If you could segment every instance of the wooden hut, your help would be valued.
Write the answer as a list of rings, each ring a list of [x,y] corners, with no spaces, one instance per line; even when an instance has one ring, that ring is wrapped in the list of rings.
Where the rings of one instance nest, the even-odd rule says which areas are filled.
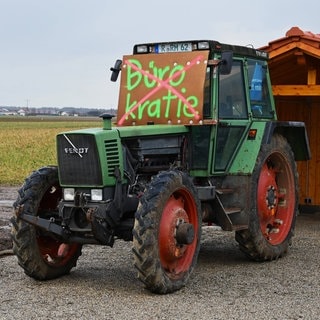
[[[301,121],[305,122],[309,138],[312,160],[305,162],[298,162],[298,171],[300,179],[300,204],[320,206],[320,34],[315,34],[311,32],[306,32],[297,27],[293,27],[287,31],[285,37],[269,42],[267,46],[259,48],[268,52],[270,57],[269,63],[270,73],[276,105],[279,120]]]

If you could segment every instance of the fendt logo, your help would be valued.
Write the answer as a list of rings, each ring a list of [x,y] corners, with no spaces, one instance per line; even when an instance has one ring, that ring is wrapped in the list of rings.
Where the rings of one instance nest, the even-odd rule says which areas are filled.
[[[88,147],[84,147],[76,148],[68,147],[70,148],[64,148],[65,153],[68,154],[75,154],[73,153],[80,154],[87,154],[88,152],[89,147],[88,149]]]
[[[64,150],[66,154],[77,154],[81,159],[83,156],[83,154],[87,154],[89,148],[87,147],[76,147],[67,135],[63,135],[67,141],[70,145],[72,147],[65,147]]]

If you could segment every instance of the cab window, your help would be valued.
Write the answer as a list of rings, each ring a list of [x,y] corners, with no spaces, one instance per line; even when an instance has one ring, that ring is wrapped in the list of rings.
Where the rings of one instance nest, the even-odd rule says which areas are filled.
[[[244,82],[242,62],[240,61],[233,61],[232,69],[230,74],[224,75],[219,74],[219,119],[246,119],[248,116],[245,94],[245,87]]]
[[[247,63],[248,67],[249,94],[250,98],[250,104],[251,110],[253,117],[260,118],[273,118],[272,104],[271,106],[270,94],[267,79],[267,69],[263,61],[256,60],[252,59],[248,59]]]

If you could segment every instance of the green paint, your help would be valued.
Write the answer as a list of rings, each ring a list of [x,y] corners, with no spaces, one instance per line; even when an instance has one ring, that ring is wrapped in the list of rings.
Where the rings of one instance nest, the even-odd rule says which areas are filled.
[[[255,162],[260,150],[262,138],[265,130],[266,122],[260,122],[252,122],[250,129],[257,129],[257,134],[255,140],[250,140],[246,138],[241,144],[237,153],[230,168],[229,173],[232,174],[251,174],[255,166]]]

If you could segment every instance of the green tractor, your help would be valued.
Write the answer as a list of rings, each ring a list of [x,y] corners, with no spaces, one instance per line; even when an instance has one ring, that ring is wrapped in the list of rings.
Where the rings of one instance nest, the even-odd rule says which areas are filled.
[[[200,247],[202,225],[217,226],[226,231],[235,231],[235,238],[244,254],[256,261],[276,260],[286,254],[292,238],[298,209],[298,176],[295,161],[310,159],[310,151],[304,123],[277,121],[267,62],[267,53],[251,48],[225,44],[209,40],[134,45],[133,54],[116,61],[112,71],[111,81],[116,81],[121,72],[120,90],[116,124],[112,124],[112,115],[104,114],[101,127],[57,134],[57,166],[44,167],[32,173],[25,181],[14,204],[14,216],[11,221],[15,255],[26,274],[38,280],[53,279],[68,273],[76,264],[84,244],[113,246],[115,240],[133,241],[134,262],[139,278],[152,293],[168,293],[178,290],[185,285],[196,263]]]

